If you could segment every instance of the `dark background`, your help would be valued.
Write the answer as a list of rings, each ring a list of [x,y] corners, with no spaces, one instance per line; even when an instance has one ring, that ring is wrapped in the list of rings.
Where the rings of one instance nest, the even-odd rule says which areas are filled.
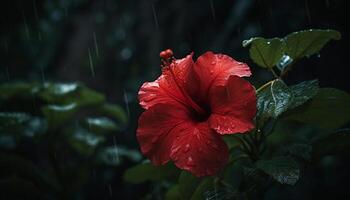
[[[126,1],[106,0],[9,0],[0,2],[0,17],[0,82],[23,81],[39,81],[80,82],[105,94],[109,102],[116,103],[123,106],[129,115],[129,125],[118,138],[118,142],[133,148],[138,149],[135,137],[135,130],[137,126],[137,118],[141,111],[136,98],[137,92],[141,84],[146,81],[153,81],[160,73],[159,52],[167,47],[173,49],[176,58],[181,58],[193,51],[196,57],[209,50],[227,54],[240,61],[247,62],[253,70],[252,83],[257,87],[271,78],[270,73],[259,69],[249,58],[248,49],[244,49],[241,44],[244,39],[257,36],[269,37],[282,37],[291,32],[310,28],[333,29],[340,31],[343,40],[330,42],[317,56],[313,56],[298,63],[286,78],[287,83],[295,83],[304,80],[319,79],[322,87],[335,87],[350,92],[350,85],[346,73],[348,66],[348,45],[349,35],[348,26],[349,10],[346,5],[346,0],[228,0],[224,1],[204,0],[176,0],[172,1],[130,0]],[[130,196],[136,198],[142,196],[147,189],[148,185],[131,186],[122,184],[121,176],[124,169],[118,167],[118,172],[111,177],[113,195],[104,183],[96,182],[91,188],[95,191],[85,191],[93,199],[99,197],[103,199]],[[321,189],[329,186],[321,185]]]

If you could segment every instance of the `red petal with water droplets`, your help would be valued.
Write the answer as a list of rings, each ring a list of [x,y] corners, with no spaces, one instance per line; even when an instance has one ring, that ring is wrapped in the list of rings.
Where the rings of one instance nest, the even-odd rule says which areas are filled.
[[[156,104],[163,103],[178,103],[187,104],[187,100],[183,93],[179,90],[184,87],[189,84],[184,84],[188,78],[189,74],[193,65],[192,53],[185,58],[177,60],[170,66],[168,66],[173,68],[174,75],[170,74],[170,70],[164,70],[161,76],[156,80],[152,82],[147,82],[142,85],[139,91],[138,96],[140,104],[145,110],[151,107]],[[175,75],[175,78],[178,80],[173,80]]]
[[[218,134],[215,133],[214,130],[209,127],[207,123],[204,122],[200,123],[195,123],[187,122],[175,127],[173,131],[177,133],[177,138],[174,142],[171,151],[171,158],[174,162],[176,166],[182,169],[189,171],[196,176],[207,176],[215,174],[226,165],[229,155],[228,147]]]
[[[219,134],[243,133],[248,131],[254,128],[253,120],[257,110],[256,103],[256,95],[255,90],[251,84],[247,81],[237,76],[230,76],[230,77],[225,86],[219,86],[213,87],[210,91],[209,95],[212,114],[209,119],[210,127],[216,130]]]
[[[196,94],[191,93],[192,96],[197,95],[198,97],[198,92],[200,93],[200,100],[206,99],[209,91],[211,87],[221,85],[225,85],[228,79],[231,75],[235,75],[241,77],[247,77],[251,75],[251,72],[249,68],[245,63],[239,62],[235,60],[229,56],[222,54],[215,54],[212,52],[207,52],[200,56],[195,63],[193,68],[195,73],[197,77],[196,77],[200,84],[199,91],[196,91],[195,90]]]
[[[189,120],[187,109],[180,105],[174,104],[158,104],[153,106],[144,112],[143,112],[138,121],[137,138],[141,148],[142,153],[148,157],[152,162],[153,164],[158,165],[164,164],[169,161],[170,157],[170,151],[174,141],[179,133],[174,129],[178,126],[184,123]]]

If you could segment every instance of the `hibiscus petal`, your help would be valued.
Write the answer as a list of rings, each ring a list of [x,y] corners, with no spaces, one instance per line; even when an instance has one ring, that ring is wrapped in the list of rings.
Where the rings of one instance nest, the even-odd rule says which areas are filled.
[[[153,106],[144,112],[143,112],[138,121],[137,138],[141,148],[142,153],[148,157],[155,165],[159,165],[164,164],[169,161],[170,157],[170,153],[172,145],[175,140],[177,132],[171,131],[189,119],[187,111],[183,106],[177,104],[173,105],[169,104],[158,104]]]
[[[220,85],[225,85],[227,80],[231,75],[235,75],[241,77],[247,77],[251,75],[251,72],[248,66],[244,63],[239,62],[228,56],[223,54],[215,54],[212,52],[206,52],[198,58],[194,65],[194,70],[200,81],[200,93],[202,97],[207,96],[210,87]]]
[[[173,144],[171,151],[171,158],[174,162],[176,166],[182,169],[187,170],[194,174],[196,176],[202,176],[213,175],[215,174],[226,165],[229,155],[228,147],[220,137],[220,136],[213,131],[208,125],[209,124],[204,122],[202,123],[184,123],[174,128],[172,131],[177,133],[177,137]]]
[[[243,133],[248,131],[254,128],[253,117],[254,119],[257,110],[256,105],[256,95],[255,90],[251,84],[247,81],[237,76],[230,76],[225,86],[217,86],[212,88],[209,94],[209,99],[211,107],[212,114],[209,118],[209,123],[211,128],[215,129],[218,133],[222,134]]]
[[[171,66],[173,74],[169,69],[163,70],[162,75],[156,80],[152,82],[147,82],[142,85],[140,89],[138,94],[140,105],[145,109],[147,109],[158,103],[174,103],[176,102],[186,104],[187,99],[186,98],[181,90],[186,85],[185,83],[190,70],[192,71],[193,62],[192,57],[192,53],[186,57],[182,59],[176,60]]]

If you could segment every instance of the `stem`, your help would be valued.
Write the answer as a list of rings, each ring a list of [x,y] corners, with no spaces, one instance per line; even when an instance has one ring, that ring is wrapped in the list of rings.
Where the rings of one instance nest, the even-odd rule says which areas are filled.
[[[273,81],[270,81],[266,83],[260,87],[256,90],[256,93],[258,93],[262,90],[267,87],[271,84],[273,84],[271,83],[275,81],[276,80],[271,80]]]
[[[275,78],[279,78],[279,77],[275,71],[274,71],[272,67],[270,70]]]

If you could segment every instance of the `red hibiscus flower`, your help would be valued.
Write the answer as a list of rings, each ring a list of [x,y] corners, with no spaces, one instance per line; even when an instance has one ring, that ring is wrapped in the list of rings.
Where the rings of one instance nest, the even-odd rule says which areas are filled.
[[[226,55],[208,52],[200,56],[195,63],[192,59],[192,54],[182,59],[174,59],[171,49],[160,53],[162,60],[162,74],[158,79],[152,82],[147,82],[142,85],[138,94],[140,105],[147,110],[140,115],[137,133],[137,138],[141,147],[141,151],[156,165],[162,165],[172,160],[177,167],[189,171],[197,176],[214,175],[227,164],[229,154],[228,147],[220,136],[226,134],[244,133],[254,128],[253,119],[256,113],[256,97],[255,90],[249,82],[239,77],[246,77],[251,75],[251,71],[246,64],[238,62]]]

